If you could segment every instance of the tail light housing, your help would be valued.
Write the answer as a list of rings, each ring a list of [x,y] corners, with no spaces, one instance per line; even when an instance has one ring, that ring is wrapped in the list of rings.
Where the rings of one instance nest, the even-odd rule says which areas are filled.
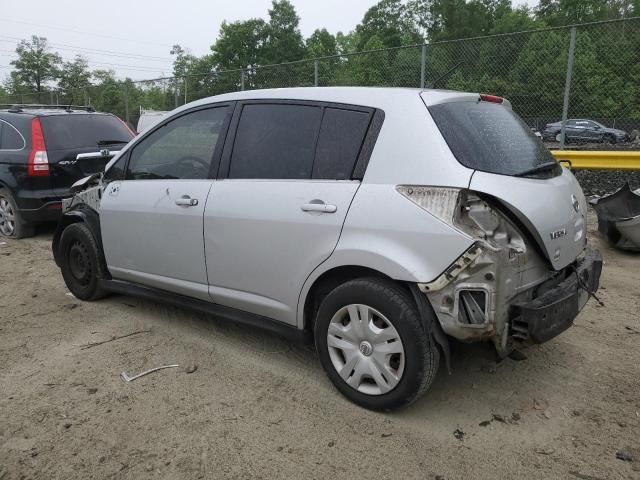
[[[49,176],[50,172],[48,157],[44,137],[41,126],[40,120],[37,117],[32,119],[31,126],[31,149],[28,161],[28,176]]]
[[[505,101],[502,97],[494,95],[484,94],[480,94],[480,101],[502,104]]]

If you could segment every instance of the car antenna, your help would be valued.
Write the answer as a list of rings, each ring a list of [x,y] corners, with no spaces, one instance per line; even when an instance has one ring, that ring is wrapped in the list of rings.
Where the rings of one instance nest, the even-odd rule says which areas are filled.
[[[435,79],[431,84],[431,88],[436,88],[436,86],[441,80],[445,79],[464,62],[459,62],[456,64],[440,76]]]

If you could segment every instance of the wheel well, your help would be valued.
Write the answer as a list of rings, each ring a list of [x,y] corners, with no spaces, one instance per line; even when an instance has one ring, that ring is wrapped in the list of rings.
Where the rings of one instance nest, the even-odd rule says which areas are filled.
[[[316,279],[309,291],[305,300],[304,311],[304,328],[312,332],[315,319],[315,315],[324,298],[334,289],[340,285],[354,279],[366,277],[375,277],[393,281],[390,277],[376,270],[367,267],[357,266],[341,266],[332,269],[324,273]],[[403,283],[397,282],[401,285],[409,291],[407,287]]]

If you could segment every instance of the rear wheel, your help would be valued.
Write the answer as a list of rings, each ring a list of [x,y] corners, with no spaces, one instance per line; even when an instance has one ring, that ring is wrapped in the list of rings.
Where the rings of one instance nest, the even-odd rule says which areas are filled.
[[[15,202],[9,190],[2,188],[0,191],[0,235],[5,237],[18,239],[33,236],[34,232],[34,226],[25,222],[22,218]]]
[[[73,223],[65,228],[61,236],[59,246],[59,255],[62,275],[67,286],[73,295],[82,300],[96,300],[107,295],[106,291],[99,286],[99,274],[100,270],[98,246],[89,228],[83,223]]]
[[[607,134],[603,136],[603,143],[612,145],[617,143],[617,140],[615,136],[610,134]]]
[[[414,401],[427,390],[435,377],[439,362],[439,353],[428,337],[413,299],[398,285],[383,279],[369,278],[349,281],[333,290],[322,302],[317,315],[315,327],[315,341],[320,360],[329,378],[341,393],[353,402],[366,408],[377,410],[391,410],[404,407]]]

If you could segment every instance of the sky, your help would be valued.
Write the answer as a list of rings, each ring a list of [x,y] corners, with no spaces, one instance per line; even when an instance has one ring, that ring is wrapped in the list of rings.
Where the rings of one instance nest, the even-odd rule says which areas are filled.
[[[9,64],[15,57],[15,48],[20,39],[28,38],[34,34],[47,38],[52,47],[67,61],[79,53],[89,60],[91,69],[113,69],[119,78],[128,77],[135,79],[154,78],[171,75],[172,68],[171,46],[177,43],[195,55],[208,53],[218,34],[222,20],[233,21],[259,17],[267,19],[272,0],[184,0],[180,1],[170,0],[31,0],[27,2],[12,0],[0,0],[0,80],[10,71]],[[301,18],[300,27],[305,39],[317,28],[326,28],[332,33],[352,31],[376,0],[291,0]],[[526,3],[533,5],[536,0],[516,0],[516,4]]]

